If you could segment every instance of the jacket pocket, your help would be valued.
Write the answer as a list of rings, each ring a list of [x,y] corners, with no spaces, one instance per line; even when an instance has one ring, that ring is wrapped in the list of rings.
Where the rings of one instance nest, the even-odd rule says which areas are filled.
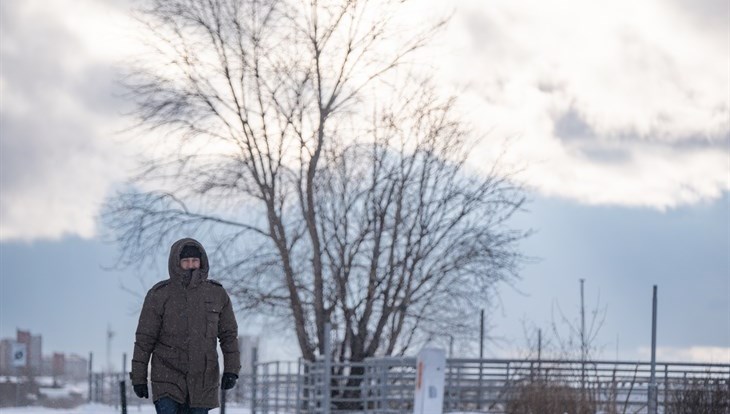
[[[174,382],[180,374],[178,366],[179,364],[179,358],[177,350],[171,347],[158,343],[153,352],[152,357],[151,378],[152,382]]]
[[[216,307],[214,302],[206,302],[205,306],[206,314],[206,337],[210,338],[214,338],[218,336],[218,326],[220,315],[220,310]]]
[[[217,353],[213,352],[214,353],[207,353],[205,360],[205,368],[203,382],[203,388],[215,387],[219,387],[219,379],[220,375],[219,372],[218,357]]]
[[[213,312],[207,312],[206,317],[206,337],[213,338],[217,337],[218,333],[219,313]]]

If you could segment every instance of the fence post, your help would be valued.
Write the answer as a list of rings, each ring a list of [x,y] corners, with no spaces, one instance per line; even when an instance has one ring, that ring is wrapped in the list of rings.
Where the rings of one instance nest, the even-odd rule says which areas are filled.
[[[221,397],[220,414],[225,414],[226,404],[226,390],[221,387],[220,393],[221,391]]]
[[[372,374],[370,370],[370,365],[366,358],[363,362],[363,379],[360,385],[361,393],[361,397],[363,405],[363,409],[364,413],[368,414],[370,411],[370,378]]]
[[[122,414],[127,414],[126,386],[126,357],[127,357],[126,353],[123,353],[123,357],[121,374],[120,387],[120,402]]]
[[[257,373],[258,369],[257,364],[257,354],[258,350],[257,347],[253,347],[252,352],[252,370],[251,393],[251,413],[256,414],[257,410]]]
[[[331,335],[331,324],[327,321],[324,328],[324,384],[322,406],[324,414],[330,414],[331,406],[331,386],[332,364]]]
[[[302,365],[303,362],[301,356],[298,361],[297,368],[297,382],[296,386],[297,386],[296,394],[294,402],[295,410],[295,414],[299,414],[304,404],[304,393],[302,388],[303,375],[304,371]]]
[[[506,381],[505,381],[508,385],[509,387],[510,379],[510,361],[507,361],[506,368]]]
[[[127,414],[126,390],[125,382],[123,379],[119,384],[120,388],[120,392],[121,410],[122,414]]]
[[[663,393],[663,397],[662,404],[664,408],[664,411],[666,411],[666,407],[668,395],[668,387],[669,383],[668,372],[668,364],[664,363],[664,372]]]
[[[452,388],[451,397],[452,403],[447,405],[445,391],[445,382],[447,375],[447,369],[446,356],[444,350],[437,348],[424,348],[418,353],[417,362],[416,385],[415,383],[413,410],[414,414],[443,414],[445,406],[453,408],[446,411],[457,411],[452,409],[458,407],[461,400],[459,393],[455,394]],[[461,370],[460,366],[456,366],[457,386],[461,387]],[[454,366],[452,364],[448,377],[452,379]]]
[[[279,406],[279,402],[280,388],[279,389],[280,381],[280,362],[276,360],[276,366],[275,379],[274,388],[275,388],[274,392],[275,396],[274,399],[274,413],[278,413]]]
[[[387,387],[388,379],[388,366],[385,360],[382,359],[378,361],[380,372],[379,390],[378,390],[380,398],[380,411],[383,412],[388,410],[388,399],[387,395],[388,385]]]
[[[89,390],[88,395],[88,402],[92,402],[92,373],[92,369],[93,353],[89,353],[88,374],[88,382],[89,382],[88,386]]]
[[[270,365],[268,362],[263,365],[263,372],[261,384],[261,410],[262,414],[268,414],[269,412],[270,395],[271,379],[269,371]]]
[[[481,309],[480,316],[480,340],[479,361],[478,384],[477,403],[476,407],[478,412],[481,410],[482,402],[483,391],[482,390],[483,386],[482,379],[483,375],[484,343],[484,309]]]

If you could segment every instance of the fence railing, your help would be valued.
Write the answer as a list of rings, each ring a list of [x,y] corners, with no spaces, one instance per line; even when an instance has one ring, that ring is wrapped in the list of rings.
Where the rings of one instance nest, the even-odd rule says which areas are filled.
[[[271,362],[255,364],[254,373],[242,376],[239,391],[235,394],[238,402],[249,405],[253,414],[286,413],[321,413],[357,411],[371,413],[412,413],[415,384],[416,358],[374,358],[361,362],[332,362],[329,377],[322,361],[293,363]],[[445,379],[444,412],[475,412],[504,413],[507,405],[523,387],[533,384],[557,384],[565,389],[575,390],[604,412],[646,413],[651,364],[647,362],[617,361],[513,360],[505,359],[448,359]],[[730,364],[657,363],[657,376],[659,412],[663,412],[673,393],[692,387],[720,388],[730,393]]]
[[[235,388],[227,392],[227,403],[248,406],[253,414],[288,413],[324,414],[354,412],[399,414],[412,412],[416,377],[416,358],[370,358],[362,362],[330,362],[327,367],[324,361],[256,362],[250,374],[242,374]],[[493,359],[447,359],[444,396],[444,412],[464,412],[505,413],[510,402],[526,387],[547,385],[574,392],[592,403],[598,412],[615,413],[646,413],[651,365],[647,362],[619,361],[584,361]],[[668,413],[667,407],[677,393],[690,389],[720,390],[730,396],[730,364],[660,363],[656,365],[659,413]],[[115,405],[120,401],[118,382],[123,376],[94,374],[90,400]],[[729,405],[721,414],[730,414]]]

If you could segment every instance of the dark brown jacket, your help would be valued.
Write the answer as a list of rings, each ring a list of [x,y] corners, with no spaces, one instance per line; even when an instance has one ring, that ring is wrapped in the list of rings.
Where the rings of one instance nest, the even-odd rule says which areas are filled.
[[[224,364],[223,371],[238,374],[240,367],[237,326],[231,302],[228,295],[220,283],[207,278],[209,267],[208,257],[200,243],[193,239],[188,238],[177,241],[171,248],[168,265],[170,278],[157,284],[147,293],[139,319],[130,375],[133,385],[147,384],[147,368],[151,356],[151,380],[153,401],[167,396],[180,403],[189,402],[191,407],[214,408],[219,406],[219,394],[220,376],[216,340],[220,340]],[[196,245],[202,253],[201,268],[193,271],[187,288],[183,283],[185,272],[180,266],[179,253],[185,245]]]

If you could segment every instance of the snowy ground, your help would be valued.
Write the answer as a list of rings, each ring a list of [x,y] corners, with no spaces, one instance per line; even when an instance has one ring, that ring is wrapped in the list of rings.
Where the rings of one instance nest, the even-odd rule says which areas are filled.
[[[0,408],[0,414],[117,414],[121,413],[121,408],[117,407],[116,409],[112,406],[96,404],[86,404],[73,409],[55,409],[39,407],[12,407]],[[156,414],[153,404],[139,406],[135,405],[128,406],[127,414]],[[250,414],[249,408],[227,406],[225,410],[226,414]],[[208,414],[220,414],[220,409],[212,409]]]

